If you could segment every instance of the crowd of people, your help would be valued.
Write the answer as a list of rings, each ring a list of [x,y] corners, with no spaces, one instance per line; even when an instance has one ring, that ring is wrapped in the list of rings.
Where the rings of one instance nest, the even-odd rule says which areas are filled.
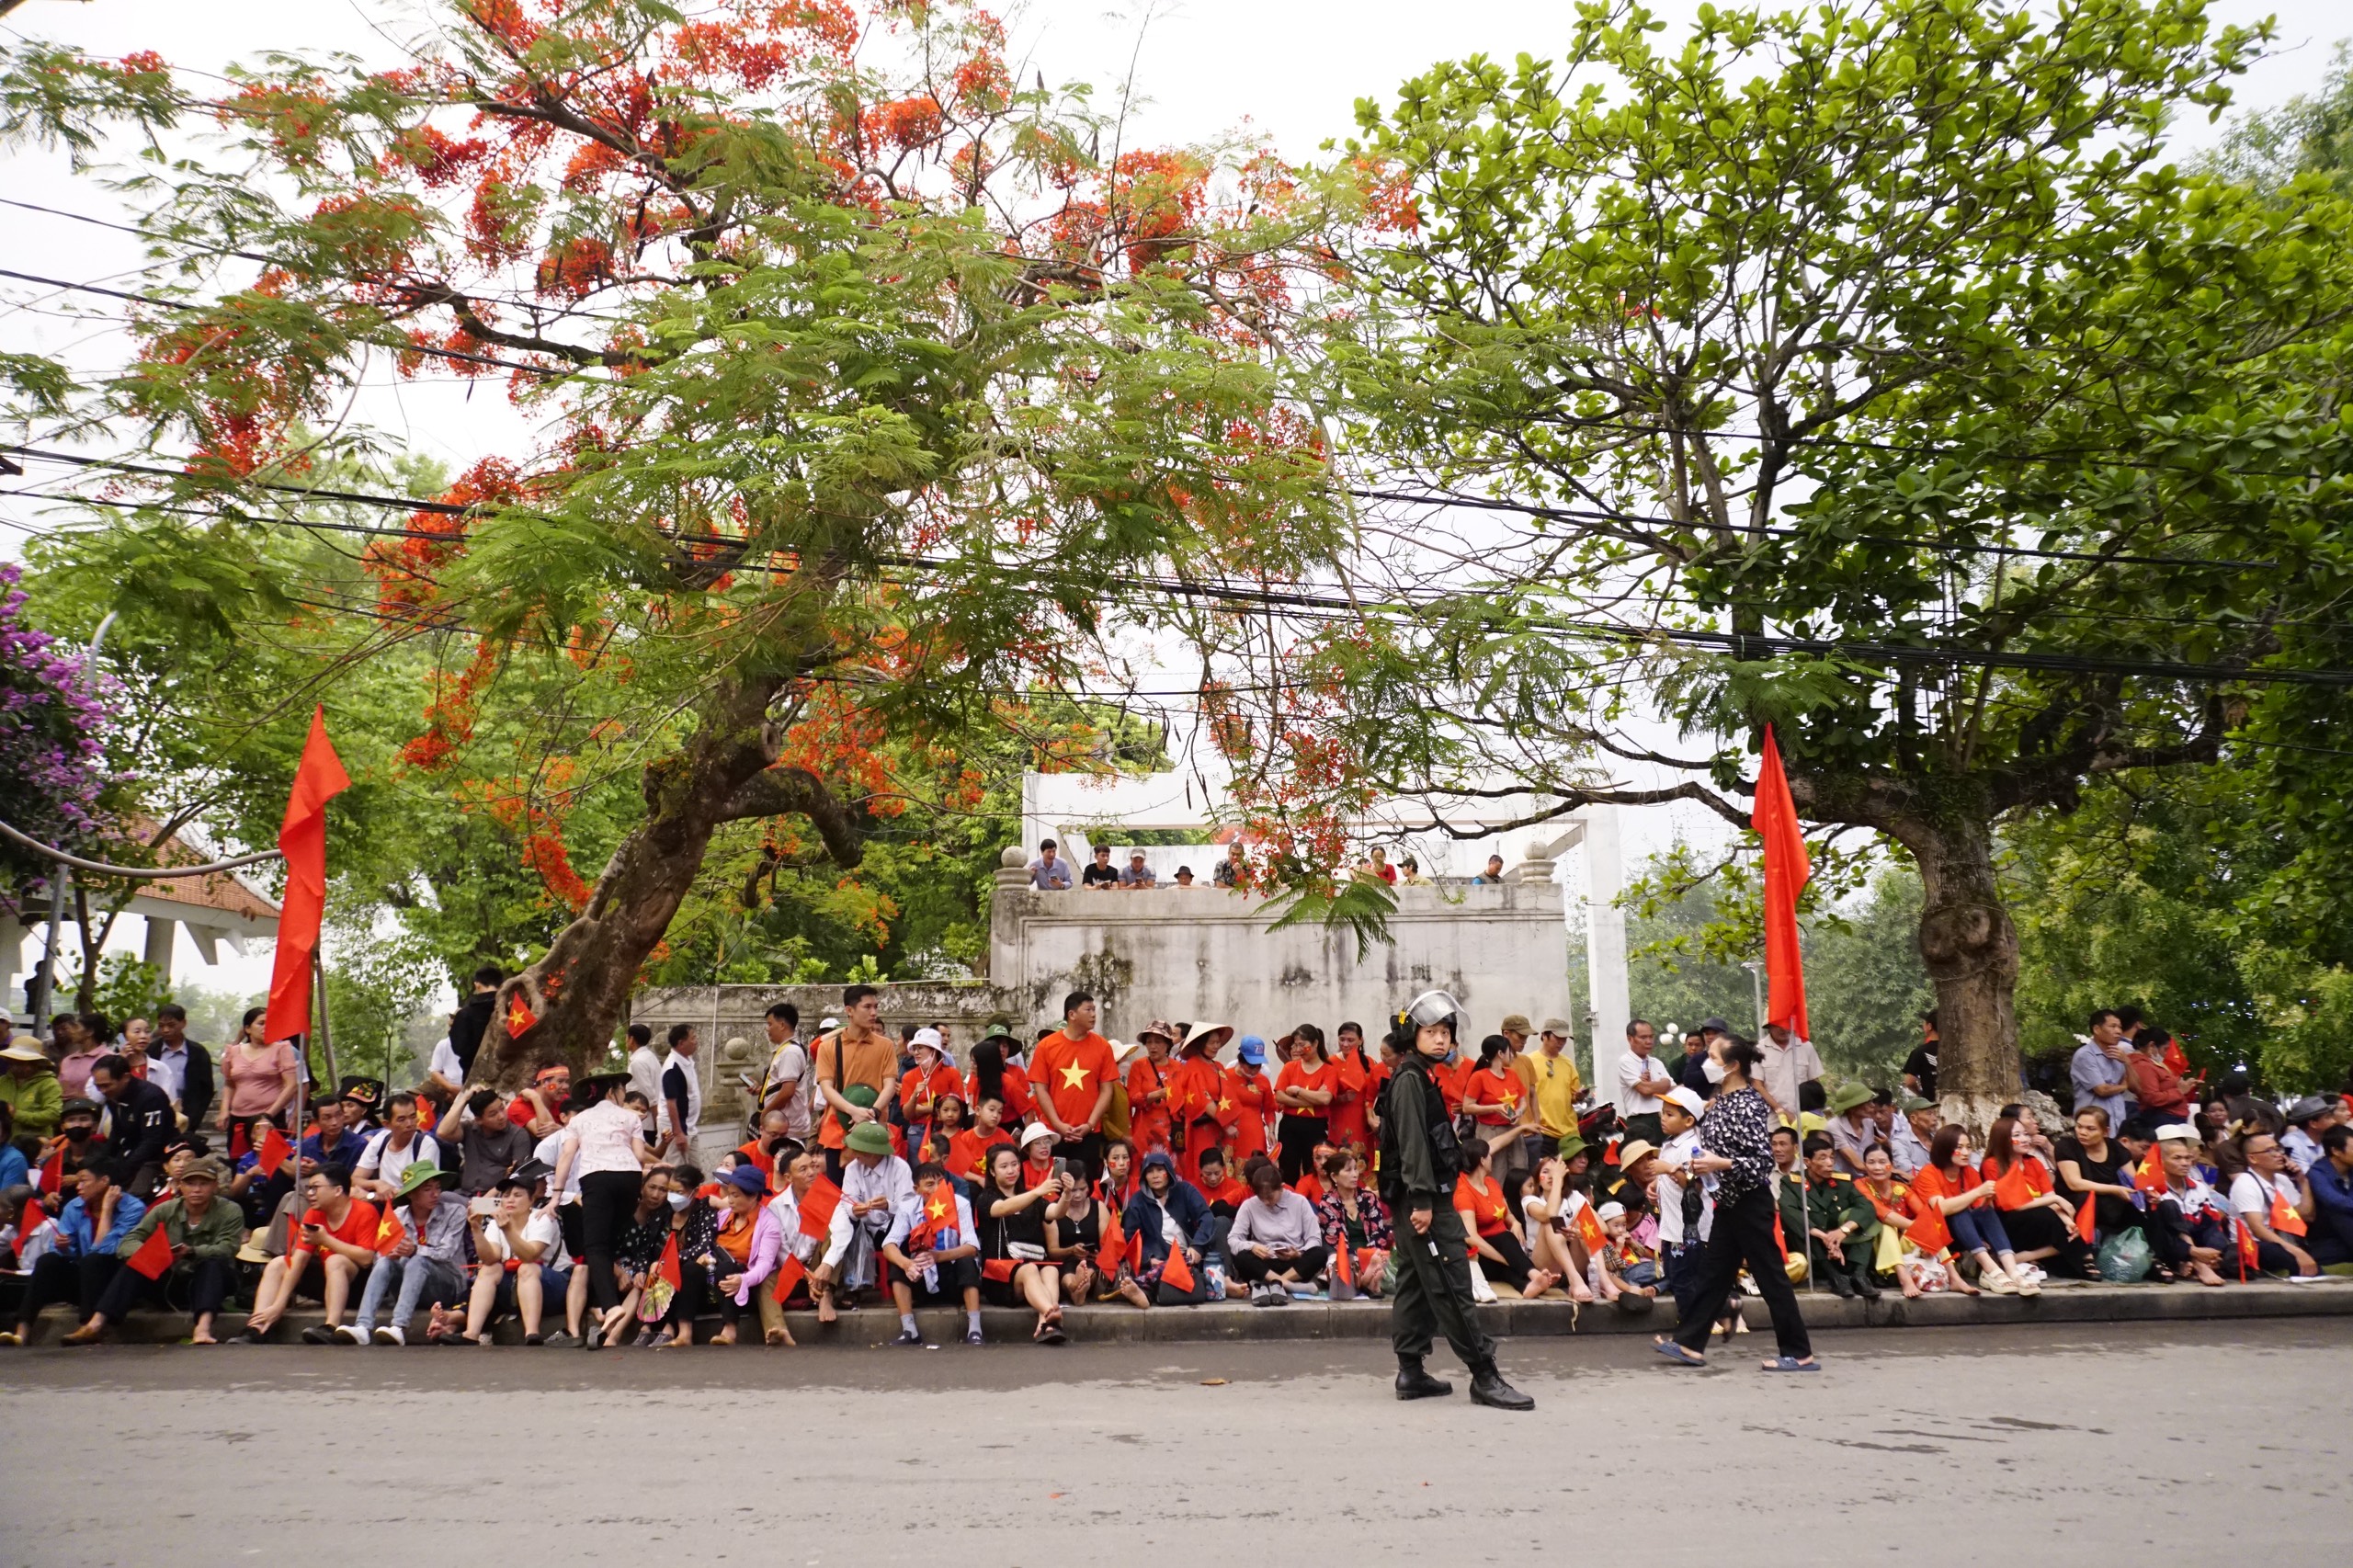
[[[323,1093],[292,1042],[267,1040],[260,1008],[216,1054],[189,1038],[180,1008],[126,1024],[71,1014],[0,1053],[0,1343],[20,1344],[52,1303],[79,1312],[65,1344],[94,1344],[142,1305],[188,1315],[194,1343],[267,1341],[299,1302],[324,1310],[301,1337],[324,1345],[487,1344],[504,1319],[530,1345],[688,1346],[703,1333],[791,1344],[789,1312],[895,1312],[903,1345],[922,1346],[919,1307],[961,1309],[967,1342],[982,1341],[983,1306],[1019,1309],[1038,1342],[1059,1343],[1069,1306],[1105,1301],[1144,1312],[1227,1299],[1266,1305],[1395,1293],[1398,1217],[1380,1137],[1396,1051],[1386,1028],[1300,1026],[1272,1040],[1215,1022],[1152,1022],[1125,1048],[1099,1034],[1094,997],[1068,995],[1059,1023],[1025,1038],[998,1021],[959,1053],[942,1028],[884,1028],[876,988],[854,984],[808,1039],[790,1003],[767,1012],[769,1060],[741,1142],[704,1166],[697,1030],[632,1026],[625,1062],[585,1077],[549,1062],[510,1094],[469,1083],[502,974],[485,967],[414,1090],[351,1077]],[[1743,1333],[1736,1293],[1765,1296],[1792,1369],[1810,1369],[1791,1284],[1852,1296],[2039,1292],[2048,1278],[2227,1283],[2353,1267],[2353,1096],[2264,1101],[2235,1074],[2208,1091],[2168,1033],[2135,1013],[2101,1011],[2074,1061],[2072,1117],[2049,1130],[2027,1103],[2006,1107],[1980,1142],[1938,1112],[1934,1015],[1897,1085],[1829,1084],[1810,1044],[1776,1029],[1753,1041],[1710,1018],[1664,1061],[1653,1025],[1636,1019],[1607,1094],[1582,1082],[1565,1020],[1514,1017],[1427,1068],[1463,1150],[1452,1189],[1475,1296],[1643,1305],[1670,1296],[1680,1325],[1661,1353],[1696,1358],[1711,1335]],[[215,1332],[234,1301],[251,1304],[233,1335]]]

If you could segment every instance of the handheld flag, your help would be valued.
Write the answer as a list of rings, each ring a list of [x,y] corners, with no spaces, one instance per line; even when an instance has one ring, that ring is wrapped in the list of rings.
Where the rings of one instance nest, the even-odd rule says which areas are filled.
[[[2081,1195],[2075,1219],[2075,1231],[2080,1240],[2087,1246],[2096,1245],[2096,1220],[2097,1194],[2086,1192]]]
[[[919,1193],[920,1220],[911,1230],[909,1237],[910,1255],[934,1251],[945,1245],[954,1245],[958,1215],[956,1194],[948,1182],[936,1182],[932,1192],[927,1196]]]
[[[1192,1293],[1196,1287],[1196,1278],[1185,1257],[1181,1245],[1170,1247],[1160,1278],[1164,1284],[1187,1294]]]
[[[158,1279],[171,1267],[173,1260],[173,1246],[164,1225],[158,1222],[140,1246],[125,1259],[125,1266],[151,1280]]]
[[[62,1192],[63,1176],[64,1146],[62,1139],[58,1148],[40,1166],[37,1186],[44,1192],[54,1195]]]
[[[675,1230],[666,1237],[663,1252],[654,1270],[657,1277],[666,1281],[673,1292],[682,1288],[682,1276],[676,1233]]]
[[[1766,725],[1752,823],[1763,844],[1763,912],[1768,987],[1766,1022],[1785,1027],[1798,1039],[1810,1039],[1796,911],[1798,896],[1811,877],[1810,860],[1771,724]]]
[[[842,1199],[841,1188],[822,1176],[816,1179],[798,1202],[799,1230],[802,1235],[821,1239],[828,1234],[833,1216]]]
[[[2028,1160],[2015,1157],[1995,1182],[1997,1207],[2005,1210],[2022,1209],[2045,1190],[2035,1180]]]
[[[280,913],[266,1021],[266,1040],[276,1041],[311,1033],[313,966],[317,949],[326,887],[324,812],[327,801],[349,787],[350,780],[327,736],[322,706],[315,708],[312,726],[293,783],[278,841],[289,871]]]
[[[274,1124],[267,1125],[265,1133],[256,1153],[256,1167],[265,1180],[273,1177],[293,1152],[293,1147]]]
[[[771,1293],[773,1299],[780,1305],[784,1304],[806,1277],[806,1267],[800,1258],[788,1253],[774,1274]]]
[[[1116,1278],[1128,1249],[1126,1239],[1119,1212],[1106,1205],[1097,1257],[1097,1271],[1108,1279]]]
[[[400,1244],[408,1232],[396,1206],[388,1206],[381,1216],[373,1244],[375,1252],[381,1256],[390,1256]]]

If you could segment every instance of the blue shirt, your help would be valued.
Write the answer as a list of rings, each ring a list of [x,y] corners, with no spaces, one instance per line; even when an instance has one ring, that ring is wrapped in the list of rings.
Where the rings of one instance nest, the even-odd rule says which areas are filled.
[[[29,1163],[23,1152],[11,1144],[0,1144],[0,1190],[13,1186],[28,1184],[29,1176]]]
[[[307,1168],[321,1165],[338,1165],[356,1172],[365,1149],[366,1140],[347,1128],[341,1131],[332,1145],[323,1144],[321,1135],[314,1134],[302,1140],[300,1153]]]
[[[2333,1162],[2325,1157],[2312,1167],[2307,1176],[2316,1210],[2333,1216],[2339,1233],[2353,1233],[2353,1176],[2340,1174]]]
[[[110,1229],[102,1236],[92,1236],[94,1221],[79,1196],[68,1202],[59,1218],[59,1251],[63,1255],[80,1257],[97,1256],[116,1252],[118,1245],[142,1220],[147,1209],[146,1202],[127,1191],[119,1192],[113,1210]]]
[[[2127,1078],[2126,1062],[2110,1059],[2097,1044],[2087,1043],[2079,1047],[2071,1059],[2071,1080],[2074,1089],[2073,1111],[2079,1113],[2084,1109],[2097,1108],[2107,1113],[2110,1136],[2119,1132],[2124,1120],[2138,1109],[2130,1094],[2103,1096],[2094,1093],[2094,1086],[2125,1083]]]

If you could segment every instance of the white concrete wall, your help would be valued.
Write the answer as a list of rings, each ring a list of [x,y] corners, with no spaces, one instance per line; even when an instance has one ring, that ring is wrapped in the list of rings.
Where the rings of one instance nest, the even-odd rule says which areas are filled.
[[[1377,1034],[1383,1019],[1423,989],[1448,988],[1465,1005],[1474,1040],[1512,1012],[1538,1020],[1569,1011],[1562,889],[1548,882],[1453,888],[1402,887],[1389,929],[1392,942],[1374,946],[1359,961],[1353,935],[1310,926],[1270,932],[1257,899],[1216,889],[1049,892],[998,887],[993,910],[990,976],[1031,1019],[1054,1020],[1064,992],[1084,988],[1102,1000],[1104,1033],[1127,1040],[1151,1018],[1232,1023],[1239,1031],[1273,1037],[1306,1021],[1330,1031],[1349,1018]]]

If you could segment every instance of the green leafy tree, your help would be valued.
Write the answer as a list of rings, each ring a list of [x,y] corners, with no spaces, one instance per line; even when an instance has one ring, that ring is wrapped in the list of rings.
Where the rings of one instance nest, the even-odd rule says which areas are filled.
[[[1637,6],[1583,5],[1563,62],[1443,63],[1360,115],[1353,157],[1406,192],[1411,232],[1366,239],[1334,324],[1333,384],[1387,526],[1386,593],[1356,586],[1374,612],[1324,638],[1320,660],[1336,699],[1292,748],[1350,757],[1349,789],[1533,793],[1529,822],[1599,802],[1697,801],[1745,827],[1756,731],[1774,723],[1801,814],[1824,830],[1892,845],[1920,879],[1917,944],[1940,1008],[1947,1112],[1982,1124],[2016,1086],[2018,935],[1995,869],[1997,824],[2073,806],[2089,780],[2212,760],[2229,739],[2292,711],[2306,728],[2341,712],[2341,687],[2281,685],[2347,666],[2348,539],[2337,525],[2353,453],[2338,395],[2352,348],[2344,202],[2311,177],[2272,194],[2178,175],[2162,153],[2170,117],[2221,108],[2259,35],[2209,27],[2200,0],[2063,4],[2052,11],[1930,0],[1795,12],[1707,9],[1676,48]],[[1660,715],[1678,741],[1633,725]]]
[[[2332,66],[2318,95],[2295,97],[2275,109],[2249,113],[2238,118],[2205,166],[2221,176],[2274,190],[2306,174],[2318,174],[2330,181],[2342,195],[2353,196],[2353,43],[2340,42],[2336,46]]]

